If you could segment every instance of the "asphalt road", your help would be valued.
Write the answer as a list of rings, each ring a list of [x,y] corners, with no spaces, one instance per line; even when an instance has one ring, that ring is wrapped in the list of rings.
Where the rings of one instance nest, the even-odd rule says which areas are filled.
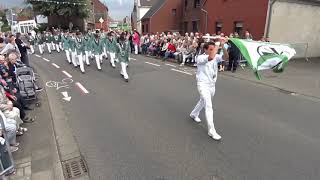
[[[232,179],[251,180],[282,180],[287,179],[294,180],[311,179],[318,180],[320,176],[320,116],[320,101],[299,96],[295,96],[264,86],[222,75],[218,79],[216,94],[214,101],[214,121],[218,131],[222,136],[223,140],[219,143],[208,137],[203,111],[200,117],[204,121],[198,125],[189,118],[189,114],[199,99],[194,74],[195,70],[191,68],[185,68],[186,73],[177,72],[171,69],[180,69],[160,61],[140,56],[134,56],[129,68],[130,82],[126,83],[121,78],[119,72],[119,63],[117,69],[112,69],[106,61],[103,65],[103,71],[97,71],[94,64],[87,68],[85,75],[67,63],[63,54],[54,53],[51,55],[45,54],[40,57],[32,56],[31,62],[45,81],[60,81],[68,76],[61,71],[72,75],[73,82],[68,84],[69,88],[61,87],[56,91],[56,96],[49,98],[59,98],[70,123],[81,150],[87,162],[92,180],[227,180]],[[67,91],[72,98],[70,102],[65,102],[62,98],[62,91]],[[80,82],[88,92],[81,91],[75,83]],[[55,63],[58,67],[51,64]]]

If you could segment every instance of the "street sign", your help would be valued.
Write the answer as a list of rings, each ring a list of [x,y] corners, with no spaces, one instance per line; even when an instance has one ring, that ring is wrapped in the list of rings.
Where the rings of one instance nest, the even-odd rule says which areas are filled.
[[[99,19],[100,24],[101,23],[105,22],[104,21],[102,17]]]

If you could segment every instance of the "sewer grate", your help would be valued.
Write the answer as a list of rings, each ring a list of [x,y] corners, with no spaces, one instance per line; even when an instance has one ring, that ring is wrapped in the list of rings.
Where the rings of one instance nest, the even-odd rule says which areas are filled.
[[[75,158],[65,161],[62,162],[64,174],[64,177],[67,179],[72,179],[76,178],[81,177],[88,174],[88,169],[85,161],[82,157],[79,157]]]

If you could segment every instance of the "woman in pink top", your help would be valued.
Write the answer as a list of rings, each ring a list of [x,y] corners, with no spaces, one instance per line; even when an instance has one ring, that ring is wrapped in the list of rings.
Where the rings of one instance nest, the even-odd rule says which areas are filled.
[[[137,55],[139,51],[140,41],[140,35],[136,30],[134,31],[133,40],[132,39],[135,49],[135,54]]]

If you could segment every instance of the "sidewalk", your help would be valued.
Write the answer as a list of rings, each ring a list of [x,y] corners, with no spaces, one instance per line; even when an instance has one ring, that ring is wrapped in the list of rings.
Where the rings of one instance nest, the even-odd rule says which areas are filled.
[[[39,95],[39,101],[42,105],[40,107],[36,107],[33,103],[32,106],[33,110],[27,112],[28,116],[36,118],[34,123],[26,124],[23,126],[28,128],[28,130],[23,136],[17,137],[17,142],[20,142],[19,150],[13,154],[16,170],[15,174],[10,176],[10,180],[26,180],[30,179],[35,180],[56,180],[55,175],[56,166],[56,162],[60,162],[56,146],[56,143],[52,123],[52,117],[49,108],[47,96],[44,89]]]
[[[308,62],[304,59],[296,59],[289,61],[289,65],[286,68],[284,72],[279,74],[268,71],[261,72],[262,78],[260,81],[256,79],[252,71],[247,66],[244,70],[239,67],[235,73],[228,72],[224,72],[221,74],[228,76],[251,81],[270,86],[286,91],[306,96],[320,99],[320,58],[310,58]]]

